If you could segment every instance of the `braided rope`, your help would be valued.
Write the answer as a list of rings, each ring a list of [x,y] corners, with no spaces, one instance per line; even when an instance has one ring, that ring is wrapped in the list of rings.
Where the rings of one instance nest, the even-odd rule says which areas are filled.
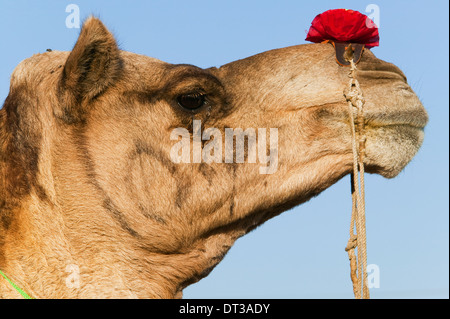
[[[351,65],[349,75],[350,79],[348,88],[344,93],[349,105],[349,112],[352,134],[353,170],[351,177],[352,203],[352,212],[350,230],[350,238],[345,249],[348,253],[351,271],[351,278],[353,285],[354,294],[356,299],[369,299],[370,297],[367,281],[367,255],[366,236],[365,213],[364,173],[364,162],[365,148],[364,125],[363,109],[364,101],[363,94],[356,76],[356,66],[351,55],[349,61]],[[356,120],[353,112],[356,107]],[[354,251],[357,247],[357,257]],[[354,232],[356,227],[356,235]]]

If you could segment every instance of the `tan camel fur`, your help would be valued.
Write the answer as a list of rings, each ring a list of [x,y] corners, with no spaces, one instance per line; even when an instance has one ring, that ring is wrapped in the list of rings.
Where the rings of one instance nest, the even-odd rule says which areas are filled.
[[[174,65],[149,57],[119,50],[114,38],[97,18],[89,18],[84,24],[72,52],[53,51],[35,55],[21,62],[12,73],[10,91],[0,112],[0,269],[21,288],[36,298],[180,298],[184,288],[206,276],[221,260],[237,239],[273,217],[314,197],[352,171],[351,133],[347,103],[343,94],[348,84],[348,68],[337,65],[331,44],[308,44],[273,50],[215,68],[203,69],[190,65]],[[422,143],[427,114],[402,72],[396,66],[378,59],[366,49],[358,66],[358,78],[365,96],[366,154],[366,171],[390,178],[396,176],[414,156]],[[262,175],[260,162],[175,162],[170,154],[177,141],[170,138],[174,129],[182,128],[193,134],[194,120],[201,121],[202,130],[214,128],[223,133],[226,128],[266,128],[268,145],[270,128],[278,129],[278,148],[265,150],[277,156],[276,171]],[[0,298],[17,298],[21,296],[0,276]]]

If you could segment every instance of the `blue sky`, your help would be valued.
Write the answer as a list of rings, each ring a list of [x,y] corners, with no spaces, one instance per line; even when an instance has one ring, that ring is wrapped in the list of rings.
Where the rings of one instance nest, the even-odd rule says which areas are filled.
[[[0,28],[2,43],[0,53],[0,101],[1,105],[8,94],[10,73],[21,60],[50,48],[56,50],[71,50],[80,30],[66,28],[66,6],[71,3],[79,5],[82,19],[91,14],[99,16],[115,35],[122,49],[154,57],[172,63],[188,63],[203,67],[217,66],[270,49],[305,43],[306,32],[315,16],[328,9],[347,8],[364,12],[368,4],[376,4],[380,10],[380,46],[371,50],[379,58],[393,63],[401,68],[430,115],[423,146],[415,158],[398,177],[388,180],[376,175],[366,175],[366,200],[368,263],[377,265],[380,270],[380,287],[371,289],[372,298],[449,298],[449,292],[449,139],[449,54],[448,39],[449,22],[447,1],[274,1],[130,1],[125,4],[121,1],[18,1],[0,0]],[[237,241],[226,257],[209,276],[184,290],[184,298],[353,298],[348,259],[344,248],[347,242],[351,205],[349,178],[344,178],[316,198],[273,219]]]

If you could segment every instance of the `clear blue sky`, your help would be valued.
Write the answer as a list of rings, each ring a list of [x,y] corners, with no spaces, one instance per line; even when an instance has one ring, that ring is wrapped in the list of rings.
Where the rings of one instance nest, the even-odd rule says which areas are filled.
[[[203,67],[217,66],[270,49],[305,43],[306,31],[317,14],[329,9],[342,8],[354,9],[364,13],[367,5],[374,3],[380,8],[380,46],[372,50],[377,57],[394,63],[402,69],[429,113],[430,119],[422,149],[405,170],[395,179],[389,180],[373,175],[366,176],[366,193],[368,262],[380,267],[380,288],[370,290],[373,298],[449,298],[449,292],[449,92],[448,1],[282,1],[180,1],[114,1],[36,1],[0,0],[0,104],[8,95],[9,77],[14,68],[21,60],[50,48],[57,50],[71,50],[80,29],[66,29],[66,4],[75,3],[80,7],[82,19],[92,13],[99,16],[116,36],[122,49],[154,57],[172,63],[188,63]],[[345,247],[347,241],[351,204],[348,178],[345,178],[316,198],[273,219],[239,240],[224,259],[209,276],[185,290],[184,298],[353,298]]]

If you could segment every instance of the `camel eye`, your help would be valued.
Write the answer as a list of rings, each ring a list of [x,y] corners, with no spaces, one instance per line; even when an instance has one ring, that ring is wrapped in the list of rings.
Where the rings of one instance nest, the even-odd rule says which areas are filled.
[[[177,97],[177,101],[179,105],[186,109],[193,110],[197,109],[204,105],[206,102],[205,96],[204,94],[196,93],[191,93],[189,94],[184,94]]]

